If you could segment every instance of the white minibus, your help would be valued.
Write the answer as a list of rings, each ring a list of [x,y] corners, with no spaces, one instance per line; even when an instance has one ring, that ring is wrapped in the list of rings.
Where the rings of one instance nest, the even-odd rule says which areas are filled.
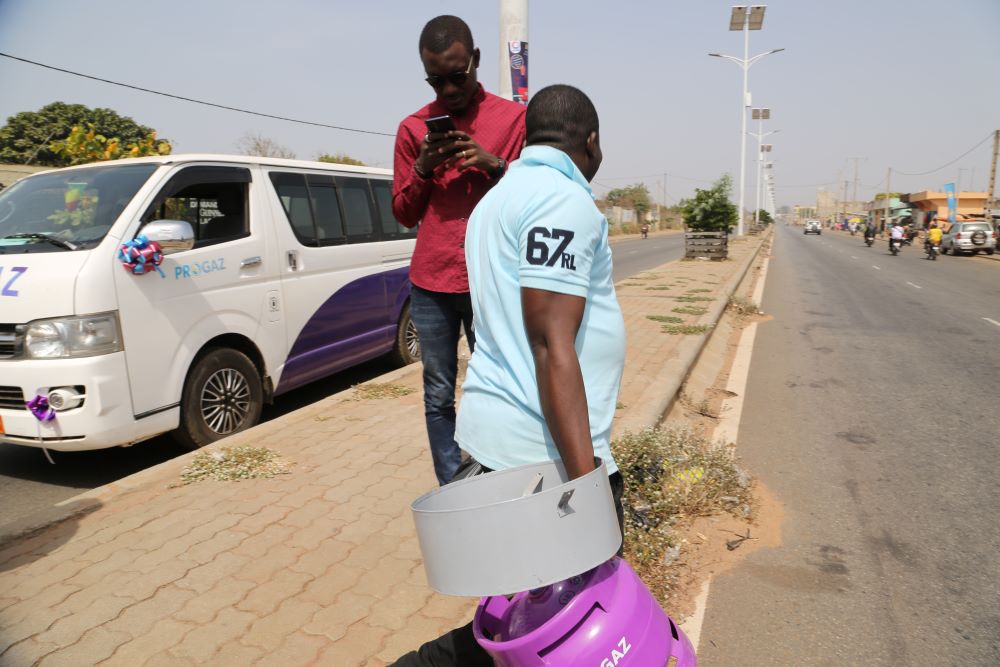
[[[22,179],[0,193],[0,442],[67,451],[129,445],[171,430],[183,445],[193,449],[250,427],[258,421],[263,403],[289,390],[380,355],[390,355],[403,365],[419,358],[419,341],[409,315],[409,266],[417,230],[400,226],[391,213],[391,170],[282,159],[217,155],[173,155],[114,161],[42,172]],[[144,240],[159,243],[163,254],[156,257]]]

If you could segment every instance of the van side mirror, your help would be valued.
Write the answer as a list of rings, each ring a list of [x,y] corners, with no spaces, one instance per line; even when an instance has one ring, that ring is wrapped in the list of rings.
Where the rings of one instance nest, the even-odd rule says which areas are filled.
[[[156,241],[161,247],[163,255],[167,255],[192,249],[195,241],[193,228],[187,221],[179,220],[157,220],[149,223],[140,229],[140,234],[144,235],[151,241]]]

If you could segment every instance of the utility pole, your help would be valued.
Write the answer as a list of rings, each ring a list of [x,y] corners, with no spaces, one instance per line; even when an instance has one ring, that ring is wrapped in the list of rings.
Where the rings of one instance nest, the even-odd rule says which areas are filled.
[[[500,41],[499,60],[500,78],[498,91],[501,97],[527,104],[528,74],[528,0],[500,0]],[[513,85],[516,78],[517,86]]]
[[[843,183],[843,197],[842,202],[843,210],[843,217],[847,217],[848,212],[847,209],[847,202],[846,198],[848,187],[848,181],[845,179]]]
[[[994,193],[994,187],[996,176],[998,157],[998,151],[1000,151],[1000,130],[995,130],[994,137],[992,159],[990,174],[987,186],[987,196],[984,211],[987,222],[992,222],[991,218],[992,212],[992,201]]]
[[[663,208],[666,209],[667,207],[667,201],[666,197],[667,187],[667,173],[663,173],[662,190],[662,196]]]
[[[886,229],[888,225],[890,206],[891,196],[890,197],[891,189],[891,167],[887,169],[885,200],[885,212],[884,216],[883,229]]]
[[[852,201],[857,202],[857,193],[859,180],[858,169],[858,164],[859,160],[864,159],[863,157],[853,157],[848,159],[854,160],[854,176],[852,197]]]

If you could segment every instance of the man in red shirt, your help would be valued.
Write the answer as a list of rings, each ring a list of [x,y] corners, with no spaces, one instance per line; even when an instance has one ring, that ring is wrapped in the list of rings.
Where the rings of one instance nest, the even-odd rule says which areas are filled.
[[[486,92],[476,79],[480,56],[467,23],[456,16],[443,15],[426,23],[419,40],[420,57],[429,83],[436,93],[435,100],[402,120],[397,133],[394,160],[393,213],[404,226],[420,225],[410,269],[412,318],[420,338],[424,386],[425,418],[436,475],[441,486],[449,482],[460,464],[460,449],[454,439],[458,339],[463,325],[471,349],[475,346],[464,248],[467,219],[480,199],[504,175],[508,163],[518,158],[525,136],[523,106]],[[429,132],[424,120],[441,115],[450,115],[456,129],[448,132]]]

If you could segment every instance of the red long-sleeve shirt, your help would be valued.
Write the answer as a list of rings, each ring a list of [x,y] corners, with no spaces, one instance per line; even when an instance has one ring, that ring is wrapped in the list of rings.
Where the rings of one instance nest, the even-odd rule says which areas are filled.
[[[456,167],[438,166],[432,178],[422,179],[412,168],[427,130],[423,119],[450,113],[444,106],[434,101],[402,120],[397,133],[394,159],[393,214],[404,226],[411,227],[420,224],[410,270],[410,282],[426,290],[450,293],[469,292],[464,250],[467,220],[478,201],[497,182],[482,170],[470,168],[460,172]],[[481,86],[464,114],[453,117],[457,129],[466,132],[486,151],[509,162],[518,158],[525,139],[524,113],[525,107],[487,92]]]

